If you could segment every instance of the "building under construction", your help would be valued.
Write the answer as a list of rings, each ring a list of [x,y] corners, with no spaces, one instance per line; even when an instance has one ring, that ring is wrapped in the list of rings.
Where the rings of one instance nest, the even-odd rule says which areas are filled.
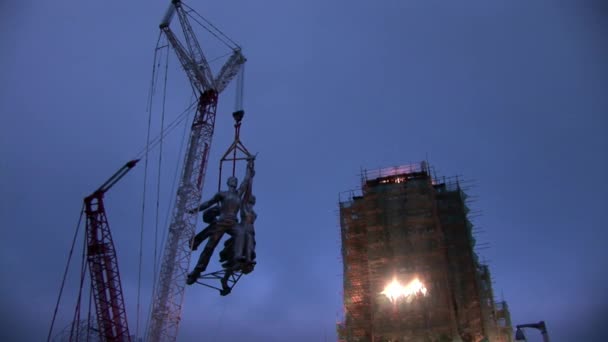
[[[427,163],[362,172],[362,189],[339,198],[344,284],[344,321],[338,324],[339,341],[399,342],[454,341],[472,342],[489,341],[512,342],[512,331],[508,308],[505,302],[495,303],[489,267],[480,262],[475,252],[475,240],[472,233],[472,225],[468,218],[467,197],[457,178],[439,181],[432,176]]]

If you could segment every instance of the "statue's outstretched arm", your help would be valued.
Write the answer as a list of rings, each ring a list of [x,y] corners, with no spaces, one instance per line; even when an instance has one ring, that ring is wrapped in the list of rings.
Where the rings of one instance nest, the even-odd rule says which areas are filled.
[[[211,199],[205,202],[204,202],[198,207],[189,211],[192,214],[202,211],[221,201],[221,195],[220,193],[216,193]]]
[[[222,197],[220,193],[216,193],[211,199],[207,201],[202,203],[199,207],[199,211],[202,211],[208,208],[217,203],[221,202],[221,197]]]

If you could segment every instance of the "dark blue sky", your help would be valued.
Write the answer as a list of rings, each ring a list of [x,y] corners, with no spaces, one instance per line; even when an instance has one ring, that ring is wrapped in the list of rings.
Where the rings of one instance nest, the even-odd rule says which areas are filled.
[[[335,341],[335,321],[341,310],[341,271],[337,210],[338,192],[358,187],[358,170],[416,162],[427,157],[441,175],[459,174],[474,182],[470,194],[477,197],[471,208],[484,213],[474,223],[484,231],[477,239],[491,245],[480,254],[491,263],[497,297],[504,296],[511,306],[514,324],[546,320],[554,341],[596,340],[608,308],[606,229],[608,150],[608,8],[603,1],[429,1],[190,1],[189,4],[242,44],[247,61],[243,139],[252,151],[260,152],[254,188],[258,198],[257,234],[259,266],[226,299],[202,287],[188,287],[179,340],[192,341],[207,335],[210,340],[231,341],[243,336],[252,341]],[[2,264],[0,337],[30,341],[45,339],[82,196],[92,191],[145,144],[147,114],[145,109],[158,23],[169,1],[36,1],[0,2],[0,156],[0,224],[3,234],[0,249]],[[138,166],[107,197],[108,213],[117,247],[131,328],[135,332],[139,236],[144,164]],[[204,196],[210,197],[217,183],[217,160],[230,141],[234,95],[231,87],[220,99],[217,130]],[[142,305],[147,309],[150,299],[157,154],[150,155]],[[181,127],[166,140],[162,175],[161,222],[172,197],[170,190],[182,132]],[[167,119],[171,120],[186,106],[191,91],[172,54],[171,58]],[[66,291],[59,328],[68,323],[76,290],[76,270]],[[203,42],[212,56],[219,51]],[[541,340],[531,332],[530,341]]]

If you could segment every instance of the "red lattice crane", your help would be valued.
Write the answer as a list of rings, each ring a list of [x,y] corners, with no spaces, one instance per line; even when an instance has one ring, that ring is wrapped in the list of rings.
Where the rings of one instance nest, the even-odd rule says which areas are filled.
[[[128,327],[125,307],[116,253],[110,229],[106,215],[103,198],[106,192],[124,176],[129,170],[135,166],[138,160],[133,160],[128,162],[95,191],[84,199],[86,220],[86,256],[91,279],[92,290],[95,303],[98,330],[102,341],[122,342],[131,340]]]

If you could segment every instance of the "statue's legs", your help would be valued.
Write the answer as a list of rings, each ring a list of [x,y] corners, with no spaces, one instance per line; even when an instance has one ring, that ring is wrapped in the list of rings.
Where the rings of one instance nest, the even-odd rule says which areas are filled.
[[[220,253],[220,262],[222,266],[222,268],[226,269],[231,268],[235,266],[234,247],[234,238],[232,237],[225,241],[226,242],[223,249]]]
[[[244,253],[244,249],[246,242],[246,234],[244,225],[240,224],[232,228],[232,235],[234,239],[233,247],[233,263],[236,264],[243,262],[247,259],[246,255]]]
[[[197,264],[192,272],[188,276],[187,280],[187,284],[193,284],[199,277],[201,273],[205,271],[207,267],[214,250],[225,232],[218,230],[210,235],[206,245],[199,257]]]
[[[242,256],[243,250],[246,240],[246,236],[243,225],[239,224],[231,228],[227,233],[231,235],[231,238],[226,243],[224,250],[220,253],[221,257],[220,261],[223,262],[224,271],[225,271],[224,275],[220,281],[221,282],[222,290],[220,290],[220,295],[225,296],[231,293],[231,289],[228,283],[229,279],[234,273],[236,267],[244,260],[244,256]]]
[[[227,269],[226,268],[225,273],[221,280],[222,290],[220,290],[220,294],[221,296],[225,296],[231,293],[231,289],[228,284],[228,280],[229,278],[233,273],[231,269]]]
[[[187,280],[187,284],[190,285],[196,282],[199,277],[201,273],[205,271],[207,267],[211,257],[214,251],[221,239],[224,233],[229,230],[234,226],[234,221],[221,221],[218,222],[204,234],[208,239],[207,243],[204,249],[201,253],[198,260],[197,264],[192,272],[188,275]]]
[[[191,248],[192,251],[197,250],[200,245],[203,241],[211,236],[214,230],[214,224],[210,224],[204,229],[193,237],[190,244]]]
[[[224,232],[220,231],[216,231],[210,236],[208,241],[200,255],[196,266],[195,267],[195,271],[201,272],[205,271],[207,266],[214,251],[222,237]]]

